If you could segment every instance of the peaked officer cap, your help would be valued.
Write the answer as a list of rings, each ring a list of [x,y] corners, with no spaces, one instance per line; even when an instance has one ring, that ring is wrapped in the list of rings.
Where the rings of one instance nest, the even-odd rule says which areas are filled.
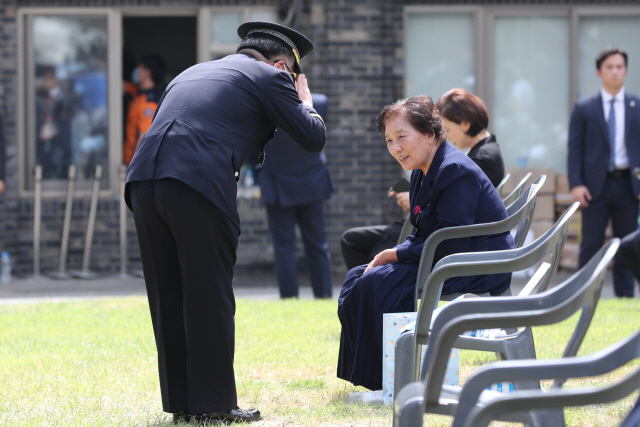
[[[271,22],[257,21],[252,21],[241,24],[238,28],[237,32],[242,40],[253,34],[258,34],[277,41],[290,50],[295,60],[294,71],[299,74],[302,73],[300,65],[300,60],[313,50],[313,43],[306,37],[302,34],[294,30],[283,25]]]

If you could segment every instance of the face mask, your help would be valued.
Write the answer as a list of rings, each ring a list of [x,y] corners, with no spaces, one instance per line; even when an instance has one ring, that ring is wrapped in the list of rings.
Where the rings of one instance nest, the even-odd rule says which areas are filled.
[[[134,69],[131,75],[131,79],[133,83],[139,83],[138,74],[138,68]]]

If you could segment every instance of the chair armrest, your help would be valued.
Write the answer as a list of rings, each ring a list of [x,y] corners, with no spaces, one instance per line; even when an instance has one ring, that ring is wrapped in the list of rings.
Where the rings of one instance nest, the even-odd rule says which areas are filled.
[[[433,261],[438,245],[446,240],[459,238],[472,237],[502,233],[507,232],[514,228],[523,218],[515,214],[506,219],[496,222],[463,226],[443,228],[431,234],[425,242],[423,247],[419,269],[421,273],[418,278],[421,276],[425,277],[430,274]]]
[[[468,416],[456,416],[451,427],[485,427],[500,414],[507,412],[522,412],[534,410],[538,412],[551,409],[561,409],[571,406],[582,406],[609,403],[623,398],[636,391],[640,380],[640,370],[637,370],[621,381],[611,386],[574,389],[556,389],[545,392],[537,391],[517,391],[512,394],[497,397],[481,406],[476,406],[472,408]]]
[[[453,347],[459,349],[499,353],[503,347],[502,343],[503,339],[507,339],[510,337],[505,336],[498,338],[482,338],[459,335],[457,339],[454,342]]]
[[[634,334],[610,347],[588,356],[545,361],[531,360],[494,362],[478,369],[467,381],[461,393],[459,398],[464,404],[458,406],[452,427],[462,427],[469,416],[474,409],[482,392],[490,385],[499,382],[508,381],[513,382],[531,380],[539,381],[547,379],[562,380],[569,378],[581,378],[606,374],[622,366],[640,355],[640,330]],[[552,396],[556,399],[577,395],[573,390],[569,392],[561,389],[553,389],[545,393],[547,397]],[[515,392],[522,398],[530,399],[541,395],[540,392],[532,391]],[[619,387],[629,392],[637,388],[637,382],[630,387]],[[557,401],[557,405],[561,407],[563,402]],[[578,390],[578,395],[586,390]]]
[[[475,408],[480,395],[488,386],[497,382],[506,381],[581,378],[606,374],[622,366],[640,355],[640,330],[631,336],[608,348],[587,356],[556,360],[530,361],[512,361],[491,363],[479,369],[469,379],[460,393],[460,402],[466,402],[458,406],[452,427],[473,426],[485,426],[478,418],[493,418],[488,414],[482,414]],[[636,372],[612,387],[568,390],[553,389],[544,393],[533,391],[517,392],[513,395],[504,396],[501,402],[489,411],[483,411],[493,414],[510,409],[521,410],[539,408],[550,408],[610,402],[626,396],[637,389],[640,370]],[[520,401],[519,405],[514,403]]]
[[[401,229],[396,245],[399,245],[403,243],[411,233],[413,229],[413,225],[411,224],[410,217],[410,213],[406,215],[405,220]]]
[[[556,323],[569,317],[575,311],[542,309],[523,311],[493,313],[490,317],[486,313],[480,314],[467,314],[451,319],[446,306],[434,322],[432,335],[428,337],[428,344],[419,379],[424,380],[427,388],[426,402],[436,402],[441,390],[449,354],[460,334],[468,330],[477,329],[503,328],[523,326],[535,326],[552,323]],[[474,303],[480,303],[485,301],[462,301],[458,303],[449,304],[450,306]],[[422,335],[417,334],[417,342],[420,343]],[[538,296],[522,298],[521,300],[534,299]],[[504,298],[487,298],[489,303],[496,299]]]
[[[524,192],[525,188],[525,183],[533,173],[529,172],[523,178],[515,187],[510,194],[503,198],[503,202],[507,207],[515,201]]]
[[[504,329],[499,320],[493,320],[498,316],[505,316],[509,314],[517,315],[526,312],[535,312],[556,306],[558,302],[544,297],[544,293],[526,297],[502,297],[482,298],[453,301],[440,308],[439,314],[434,318],[431,310],[428,314],[426,304],[424,310],[420,309],[417,316],[416,329],[416,336],[419,343],[426,344],[431,334],[425,331],[433,330],[439,333],[439,329],[451,322],[461,318],[474,315],[480,316],[478,327],[472,326],[467,330],[497,328]],[[428,316],[429,324],[424,323]],[[527,325],[519,324],[514,327]],[[460,333],[468,331],[463,329]],[[423,316],[426,312],[427,316]]]
[[[433,310],[438,304],[443,285],[446,280],[452,277],[504,273],[509,273],[527,268],[539,261],[540,254],[527,248],[518,248],[506,250],[485,252],[462,253],[450,255],[439,261],[431,274],[422,281],[419,275],[416,284],[416,294],[422,294],[422,302],[418,321],[423,327],[431,324],[431,312],[425,313],[425,309]],[[423,306],[427,308],[422,310]]]
[[[500,196],[502,195],[502,191],[506,182],[507,182],[511,175],[510,173],[506,173],[503,178],[498,185],[497,187],[496,185],[496,190]]]

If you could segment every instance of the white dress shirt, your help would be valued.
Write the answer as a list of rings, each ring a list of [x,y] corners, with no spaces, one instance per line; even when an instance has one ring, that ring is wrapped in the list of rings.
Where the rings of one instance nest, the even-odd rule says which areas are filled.
[[[627,169],[629,166],[629,162],[625,144],[625,111],[624,98],[625,90],[624,87],[615,95],[614,107],[615,109],[616,129],[615,148],[615,169]],[[601,89],[601,93],[605,119],[605,123],[608,120],[611,107],[611,101],[614,97],[614,96],[602,88]]]

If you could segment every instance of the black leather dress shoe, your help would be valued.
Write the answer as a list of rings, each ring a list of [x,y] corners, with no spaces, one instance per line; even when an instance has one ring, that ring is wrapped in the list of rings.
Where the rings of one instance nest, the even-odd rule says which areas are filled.
[[[189,423],[192,417],[193,416],[180,412],[182,413],[174,413],[173,416],[173,422],[174,424],[185,423]]]
[[[256,409],[251,409],[247,410],[236,407],[236,408],[223,411],[219,411],[202,414],[193,415],[190,419],[196,420],[200,424],[213,424],[221,422],[226,424],[235,423],[246,423],[255,421],[261,419],[260,411]]]

